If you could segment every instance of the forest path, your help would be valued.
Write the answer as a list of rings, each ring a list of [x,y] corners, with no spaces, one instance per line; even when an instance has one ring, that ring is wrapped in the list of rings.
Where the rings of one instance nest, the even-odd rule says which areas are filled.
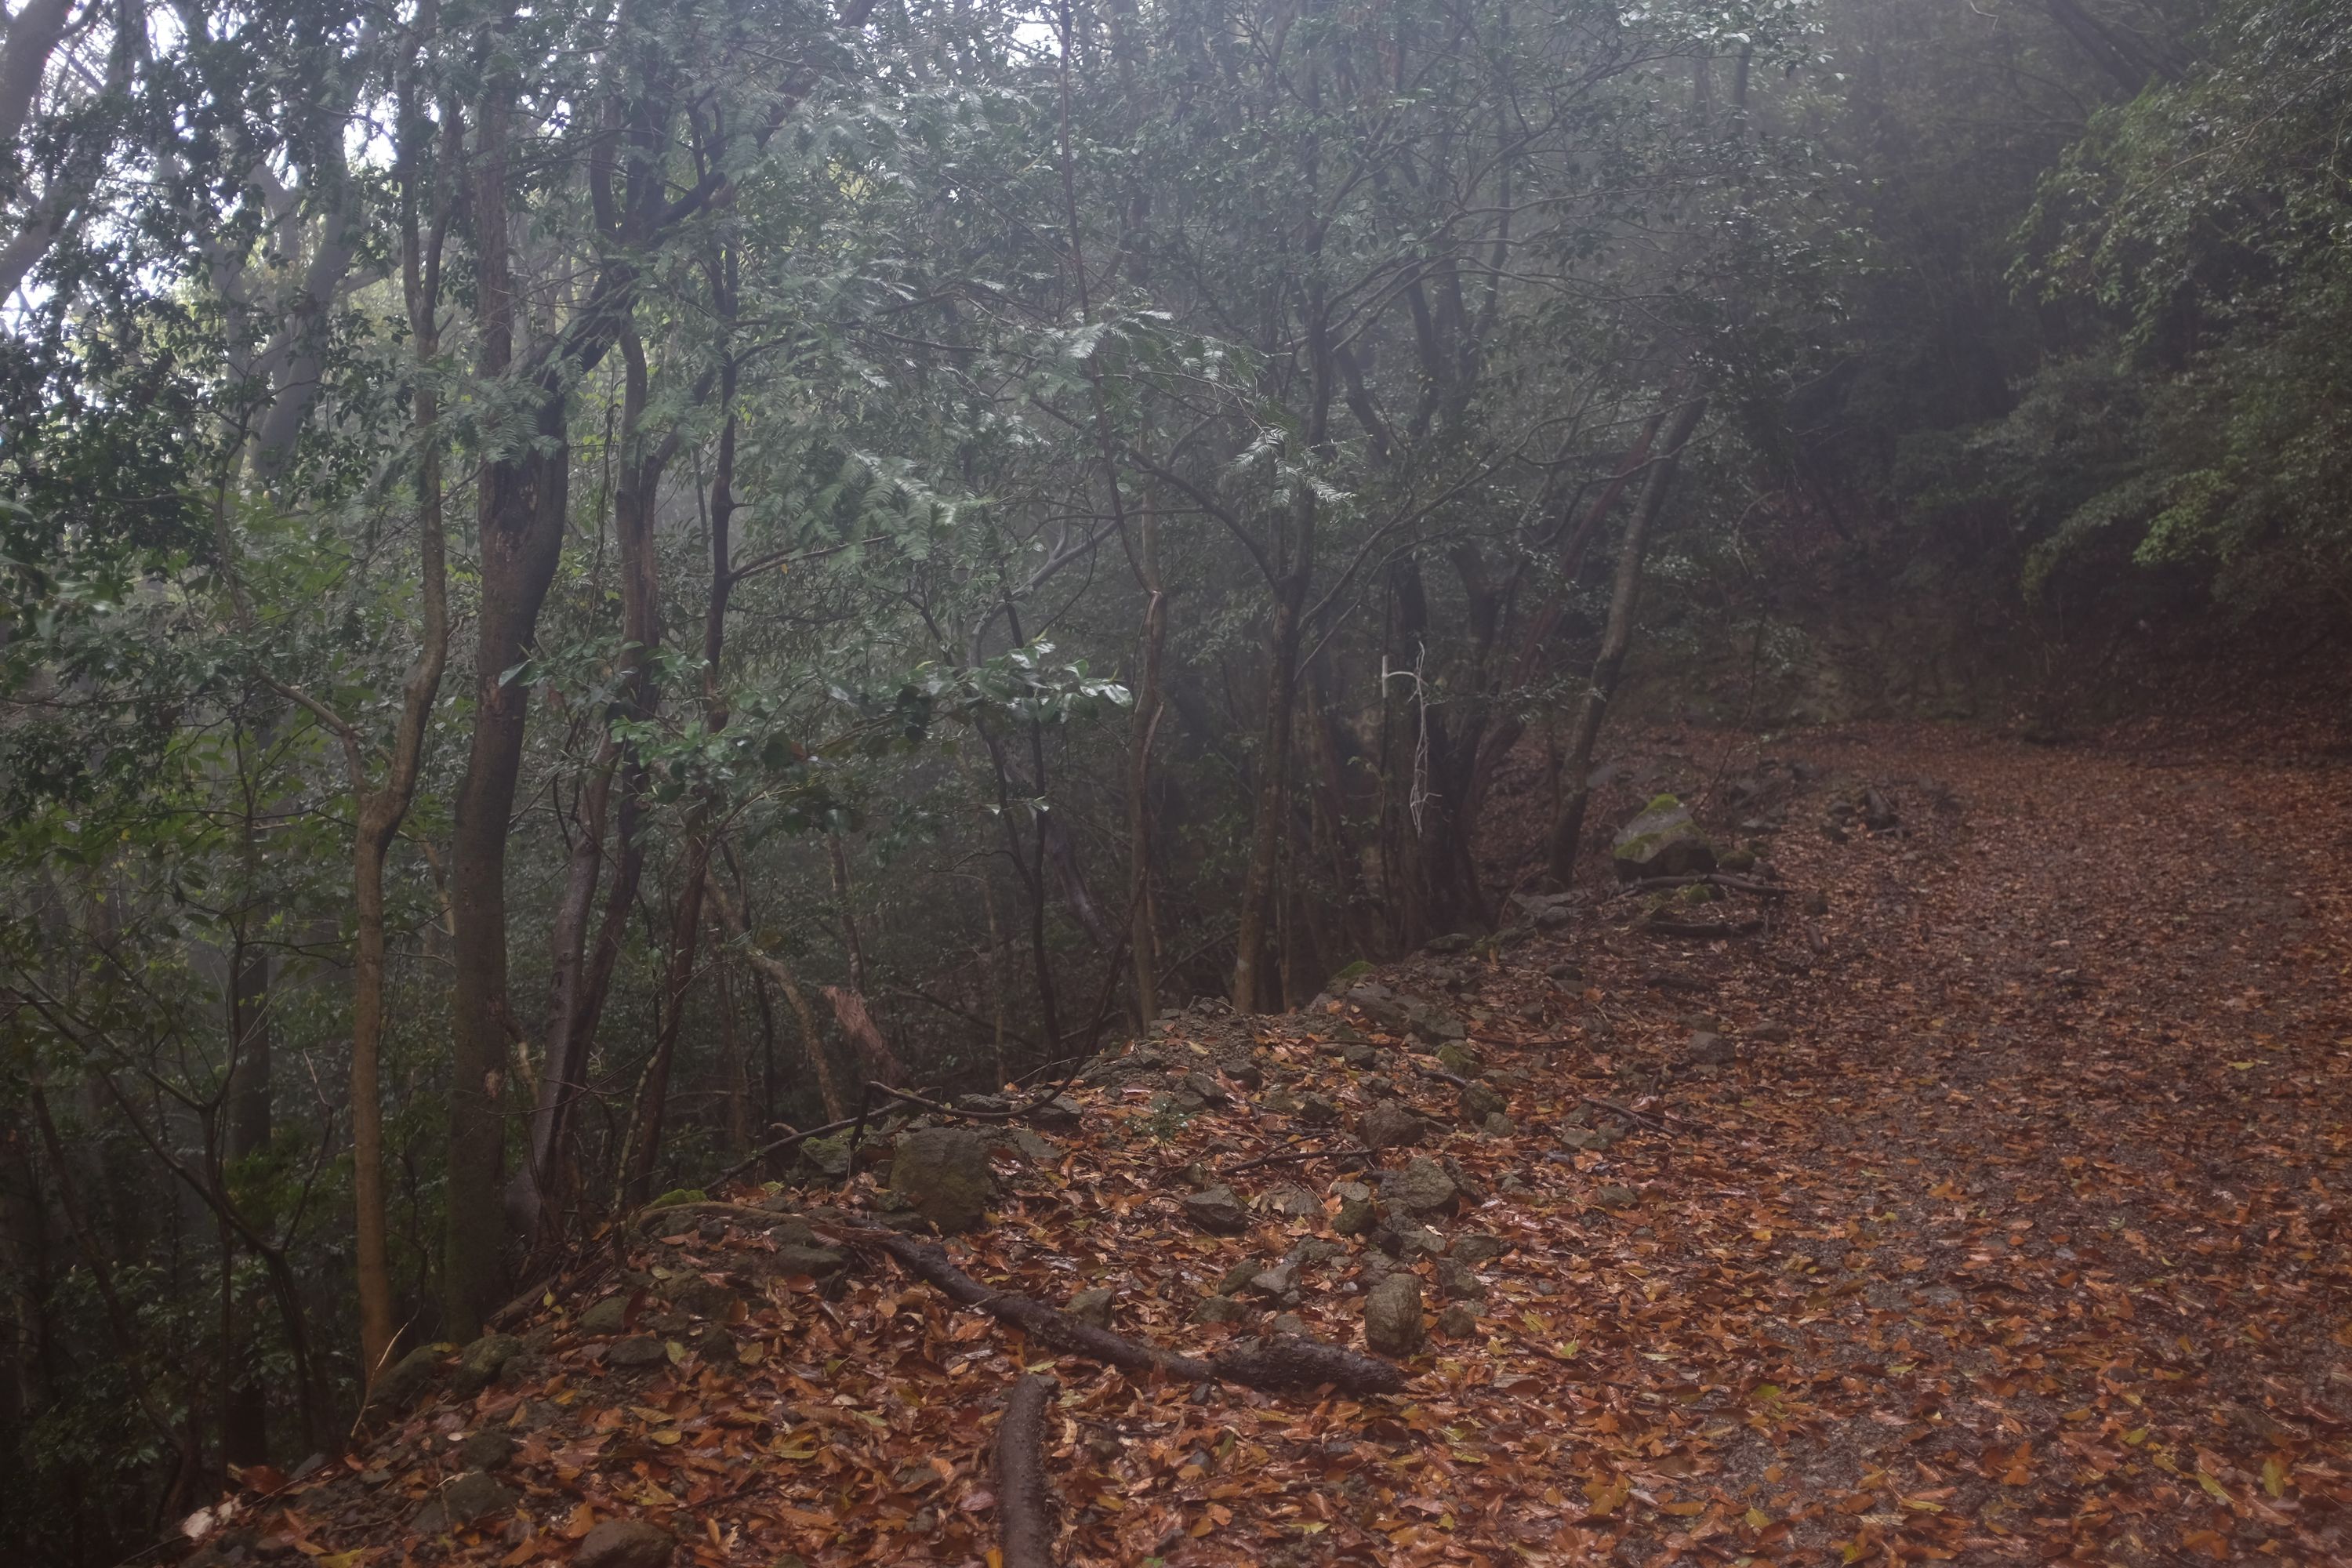
[[[625,1226],[505,1340],[418,1358],[415,1378],[356,1449],[248,1513],[258,1547],[327,1553],[340,1568],[572,1562],[608,1521],[656,1525],[704,1567],[987,1562],[1000,1529],[991,1447],[1004,1395],[1025,1368],[1056,1373],[1044,1455],[1065,1568],[1328,1564],[2352,1562],[2352,773],[2338,761],[2250,761],[2217,749],[2030,748],[1959,731],[1884,729],[1785,738],[1811,783],[1780,769],[1773,868],[1795,889],[1760,935],[1696,946],[1641,930],[1635,900],[1581,890],[1546,931],[1416,954],[1315,1009],[1260,1018],[1199,1003],[1089,1066],[1050,1126],[990,1131],[997,1188],[986,1226],[950,1241],[959,1266],[990,1288],[1058,1304],[1092,1289],[1118,1333],[1203,1356],[1273,1329],[1362,1346],[1373,1287],[1409,1273],[1428,1309],[1405,1320],[1403,1395],[1358,1398],[1134,1376],[1048,1349],[869,1255],[816,1245],[891,1212],[877,1173],[751,1188]],[[1728,779],[1705,738],[1623,742],[1643,792]],[[1837,794],[1867,784],[1893,796],[1899,831],[1822,832]],[[1355,1136],[1384,1124],[1407,1140],[1366,1155]],[[482,1512],[451,1529],[461,1493]]]
[[[1947,805],[1906,836],[1831,843],[1804,824],[1774,849],[1790,879],[1830,890],[1809,972],[1776,985],[1745,963],[1742,976],[1802,1021],[1793,1076],[1760,1087],[1741,1110],[1782,1129],[1763,1152],[1792,1235],[1774,1263],[1841,1283],[1793,1339],[1812,1391],[1836,1368],[1838,1420],[1786,1422],[1729,1459],[1774,1494],[1764,1513],[1799,1519],[1791,1544],[2044,1556],[2137,1563],[2199,1558],[2341,1561],[2352,1551],[2341,1510],[2352,1380],[2352,778],[2340,763],[2247,760],[2189,751],[2041,750],[1941,731],[1889,731],[1803,749],[1813,762]]]

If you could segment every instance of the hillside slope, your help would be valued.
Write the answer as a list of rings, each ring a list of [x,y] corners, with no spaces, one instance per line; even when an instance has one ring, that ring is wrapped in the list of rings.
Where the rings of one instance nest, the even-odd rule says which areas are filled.
[[[2179,744],[2044,752],[1947,731],[1809,736],[1771,770],[1709,738],[1634,758],[1624,788],[1688,790],[1717,828],[1744,817],[1790,894],[1664,912],[1669,921],[1763,920],[1754,934],[1708,941],[1645,928],[1643,900],[1600,886],[1482,942],[1353,979],[1337,1000],[1276,1018],[1195,1006],[1087,1070],[1044,1118],[983,1131],[997,1179],[985,1227],[946,1242],[955,1265],[989,1289],[1075,1310],[1138,1344],[1212,1356],[1275,1333],[1390,1352],[1408,1381],[1390,1395],[1114,1371],[949,1300],[866,1234],[891,1216],[882,1176],[730,1191],[644,1216],[500,1337],[415,1361],[347,1457],[207,1518],[191,1563],[709,1564],[1000,1562],[995,1422],[1024,1369],[1054,1374],[1042,1447],[1066,1564],[2258,1560],[2315,1563],[2352,1558],[2352,784],[2339,761],[2227,761]],[[956,1138],[924,1202],[954,1208]],[[1878,790],[1878,831],[1838,801]]]

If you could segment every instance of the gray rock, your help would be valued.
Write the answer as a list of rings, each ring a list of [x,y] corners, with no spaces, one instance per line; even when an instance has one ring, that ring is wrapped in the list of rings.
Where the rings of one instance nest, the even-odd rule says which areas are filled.
[[[1407,1358],[1421,1350],[1425,1338],[1420,1282],[1413,1275],[1395,1272],[1381,1281],[1367,1294],[1365,1308],[1366,1342],[1372,1351],[1390,1357]]]
[[[1720,1034],[1701,1030],[1692,1034],[1681,1054],[1681,1062],[1686,1066],[1702,1066],[1727,1067],[1733,1065],[1736,1056],[1734,1044]]]
[[[1391,1227],[1395,1252],[1408,1262],[1420,1258],[1438,1258],[1448,1248],[1448,1240],[1444,1235],[1426,1226],[1406,1220]]]
[[[1506,1242],[1491,1234],[1475,1232],[1460,1236],[1454,1242],[1451,1250],[1453,1257],[1464,1263],[1474,1266],[1500,1258],[1507,1250]]]
[[[996,1148],[1010,1151],[1031,1165],[1049,1168],[1057,1164],[1063,1153],[1061,1145],[1027,1127],[1011,1127],[995,1135],[992,1145]]]
[[[381,1375],[368,1392],[368,1405],[394,1409],[405,1408],[438,1379],[442,1359],[451,1348],[446,1342],[418,1346]]]
[[[1156,1113],[1192,1115],[1208,1109],[1208,1100],[1190,1089],[1181,1085],[1154,1095],[1149,1103],[1150,1110]]]
[[[468,1471],[446,1483],[415,1517],[414,1527],[421,1534],[437,1534],[454,1527],[512,1510],[517,1500],[515,1493],[493,1478],[479,1471]]]
[[[495,1428],[470,1432],[457,1447],[459,1460],[471,1469],[484,1471],[497,1470],[510,1462],[517,1447],[514,1439],[506,1432]]]
[[[846,1132],[827,1137],[806,1139],[800,1146],[797,1158],[800,1165],[814,1175],[832,1180],[845,1179],[850,1173],[851,1158]]]
[[[1562,1142],[1573,1150],[1604,1152],[1622,1140],[1623,1132],[1616,1125],[1599,1128],[1567,1128],[1561,1134]]]
[[[1640,1201],[1639,1194],[1628,1187],[1614,1184],[1601,1186],[1594,1193],[1594,1201],[1601,1207],[1613,1210],[1625,1210],[1637,1207]]]
[[[1295,1266],[1284,1265],[1258,1272],[1248,1281],[1247,1288],[1252,1293],[1277,1300],[1297,1298],[1297,1270]]]
[[[1482,1123],[1490,1116],[1508,1113],[1508,1098],[1495,1088],[1481,1082],[1472,1081],[1458,1091],[1459,1109],[1465,1120],[1475,1123]]]
[[[772,1266],[777,1273],[789,1277],[803,1275],[818,1280],[828,1280],[846,1271],[852,1260],[847,1253],[825,1246],[781,1246],[772,1257]]]
[[[1198,1324],[1213,1324],[1233,1323],[1245,1321],[1252,1310],[1244,1302],[1226,1295],[1211,1295],[1202,1300],[1196,1306],[1191,1317],[1192,1322]]]
[[[464,1347],[450,1380],[451,1392],[462,1397],[469,1397],[496,1381],[508,1363],[524,1351],[521,1340],[509,1334],[488,1333]]]
[[[1454,1203],[1458,1194],[1456,1184],[1439,1163],[1426,1158],[1415,1158],[1404,1168],[1389,1172],[1381,1182],[1381,1199],[1393,1211],[1407,1215],[1418,1215],[1444,1210]]]
[[[606,1351],[606,1365],[625,1368],[642,1368],[654,1366],[667,1362],[667,1348],[663,1339],[651,1335],[637,1335],[617,1341]]]
[[[1031,1117],[1039,1126],[1057,1130],[1076,1129],[1082,1120],[1083,1107],[1065,1094],[1042,1104],[1031,1112]]]
[[[1451,932],[1431,939],[1424,946],[1424,952],[1439,954],[1451,954],[1468,951],[1475,943],[1475,938],[1467,932]]]
[[[1703,873],[1715,869],[1715,848],[1679,801],[1671,795],[1659,795],[1619,832],[1612,842],[1612,862],[1619,879],[1626,881]]]
[[[1274,1188],[1265,1195],[1265,1204],[1272,1212],[1287,1218],[1301,1219],[1319,1216],[1322,1211],[1321,1200],[1311,1191],[1295,1184],[1286,1184]]]
[[[1517,1126],[1507,1114],[1498,1111],[1489,1114],[1481,1124],[1481,1131],[1488,1137],[1500,1139],[1515,1137],[1518,1131]]]
[[[1265,1267],[1260,1259],[1244,1258],[1230,1267],[1218,1281],[1217,1293],[1226,1295],[1235,1295],[1246,1288],[1250,1283]]]
[[[1472,1269],[1456,1259],[1445,1259],[1439,1266],[1439,1280],[1441,1288],[1447,1297],[1456,1300],[1484,1300],[1487,1294],[1487,1287]]]
[[[1438,1331],[1451,1338],[1459,1339],[1468,1337],[1477,1331],[1477,1319],[1475,1311],[1468,1305],[1459,1300],[1449,1305],[1440,1312],[1437,1322]]]
[[[1372,1107],[1364,1116],[1360,1132],[1365,1143],[1372,1149],[1417,1146],[1423,1139],[1426,1131],[1420,1119],[1400,1102],[1384,1100]]]
[[[571,1557],[572,1568],[666,1568],[673,1561],[675,1539],[667,1531],[646,1521],[616,1519],[600,1521],[582,1540]]]
[[[1328,1098],[1319,1095],[1310,1094],[1301,1099],[1297,1115],[1300,1121],[1309,1126],[1336,1126],[1341,1119],[1340,1108]]]
[[[1232,1096],[1214,1077],[1205,1072],[1195,1071],[1184,1075],[1181,1080],[1181,1087],[1198,1097],[1206,1106],[1223,1107],[1232,1103]]]
[[[1070,1318],[1097,1328],[1108,1329],[1116,1294],[1108,1289],[1097,1288],[1078,1292],[1071,1297],[1064,1310]]]
[[[1348,1249],[1339,1243],[1318,1237],[1310,1237],[1299,1238],[1286,1256],[1285,1261],[1301,1269],[1314,1268],[1347,1255]]]
[[[1332,1220],[1332,1229],[1337,1234],[1347,1237],[1367,1235],[1378,1226],[1377,1208],[1370,1198],[1344,1198],[1337,1214]]]
[[[725,1321],[732,1317],[740,1298],[725,1284],[709,1279],[697,1273],[686,1273],[676,1276],[663,1283],[660,1293],[681,1310],[697,1317],[716,1321]]]
[[[1262,1068],[1255,1061],[1246,1058],[1234,1058],[1222,1061],[1219,1065],[1220,1072],[1245,1089],[1255,1090],[1263,1086],[1265,1076]]]
[[[1219,1185],[1182,1198],[1181,1205],[1187,1218],[1202,1230],[1214,1234],[1238,1234],[1247,1229],[1250,1222],[1248,1211],[1236,1198],[1229,1187]]]
[[[1792,1032],[1788,1026],[1775,1022],[1760,1022],[1745,1031],[1746,1037],[1757,1041],[1779,1044],[1788,1042],[1792,1037]]]
[[[1307,1337],[1309,1331],[1307,1324],[1297,1314],[1286,1311],[1278,1314],[1273,1319],[1270,1327],[1272,1332],[1276,1335],[1295,1337]]]
[[[946,1235],[973,1230],[985,1223],[987,1206],[995,1191],[985,1135],[964,1128],[925,1128],[904,1132],[894,1141],[889,1191]]]

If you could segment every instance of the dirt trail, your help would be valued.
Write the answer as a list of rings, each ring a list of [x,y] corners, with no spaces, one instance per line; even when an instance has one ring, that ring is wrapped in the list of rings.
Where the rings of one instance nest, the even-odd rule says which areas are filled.
[[[974,1278],[1051,1302],[1105,1289],[1121,1333],[1202,1354],[1274,1326],[1360,1346],[1367,1291],[1383,1274],[1413,1273],[1437,1323],[1400,1398],[1286,1395],[1131,1377],[1061,1357],[1045,1458],[1066,1565],[1391,1563],[2352,1562],[2352,768],[2156,748],[2040,751],[1952,731],[1878,731],[1788,741],[1818,771],[1769,844],[1780,877],[1826,896],[1824,914],[1785,900],[1759,937],[1692,947],[1633,929],[1633,900],[1587,901],[1567,924],[1504,945],[1422,955],[1372,978],[1467,1037],[1446,1059],[1507,1100],[1507,1124],[1432,1073],[1444,1033],[1350,1000],[1276,1019],[1191,1009],[1076,1091],[1082,1120],[1003,1147],[994,1224],[953,1247]],[[762,1220],[719,1215],[658,1223],[622,1268],[566,1282],[490,1387],[436,1396],[381,1427],[352,1459],[253,1511],[262,1546],[361,1553],[337,1564],[562,1562],[599,1520],[629,1517],[670,1529],[696,1563],[982,1563],[997,1537],[988,1443],[1006,1389],[1051,1353],[877,1261],[824,1286]],[[1391,1100],[1427,1118],[1423,1144],[1378,1153],[1388,1173],[1426,1160],[1461,1194],[1413,1222],[1385,1201],[1373,1236],[1342,1234],[1344,1183],[1386,1173],[1343,1162],[1350,1127]],[[415,1522],[488,1451],[508,1500],[469,1529]],[[1822,812],[1841,775],[1890,794],[1900,831],[1824,835]],[[839,1192],[740,1193],[740,1201],[878,1207],[871,1175]],[[1700,763],[1635,764],[1643,792],[1680,765],[1691,785],[1732,775],[1703,737]],[[1238,1234],[1205,1227],[1196,1190],[1222,1184],[1246,1213]],[[1288,1263],[1294,1299],[1273,1300],[1261,1275]],[[516,1437],[511,1452],[460,1441],[488,1429]],[[1596,1100],[1643,1108],[1630,1130]]]
[[[1809,755],[1873,779],[1937,779],[1959,803],[1916,836],[1834,846],[1794,832],[1779,856],[1791,878],[1833,889],[1812,971],[1788,983],[1783,1005],[1804,1015],[1808,1073],[1769,1085],[1748,1107],[1784,1131],[1769,1157],[1795,1236],[1780,1257],[1863,1286],[1804,1330],[1811,1388],[1835,1365],[1834,1418],[1774,1449],[1779,1495],[1843,1494],[1793,1538],[1841,1536],[1857,1520],[1961,1554],[2062,1555],[2122,1562],[2258,1556],[2326,1563],[2352,1555],[2340,1503],[2352,1389],[2352,912],[2341,879],[2352,858],[2352,792],[2343,767],[2149,752],[2040,751],[1932,733],[1812,747]]]

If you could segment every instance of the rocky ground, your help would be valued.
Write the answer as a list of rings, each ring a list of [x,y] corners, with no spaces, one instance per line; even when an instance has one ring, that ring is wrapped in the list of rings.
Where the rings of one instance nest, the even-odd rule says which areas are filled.
[[[497,1337],[412,1359],[347,1456],[204,1519],[206,1563],[307,1554],[334,1568],[417,1563],[994,1563],[1003,1510],[990,1447],[999,1409],[1024,1369],[1054,1374],[1044,1453],[1065,1564],[1312,1563],[2347,1562],[2352,1544],[2352,768],[2324,735],[2277,736],[2268,757],[2150,731],[2051,750],[1954,731],[1879,731],[1789,739],[1768,767],[1752,742],[1652,735],[1612,785],[1616,822],[1663,792],[1690,803],[1718,853],[1752,840],[1718,902],[1677,889],[1519,901],[1499,937],[1450,941],[1284,1017],[1237,1017],[1211,1004],[1174,1015],[1017,1125],[954,1123],[900,1143],[814,1150],[797,1183],[733,1189],[643,1216]],[[1113,1370],[1005,1322],[1000,1292],[1050,1305],[1141,1345],[1207,1357],[1297,1334],[1393,1360],[1403,1388],[1381,1394]],[[868,1233],[937,1223],[985,1302],[966,1310],[890,1258]]]

